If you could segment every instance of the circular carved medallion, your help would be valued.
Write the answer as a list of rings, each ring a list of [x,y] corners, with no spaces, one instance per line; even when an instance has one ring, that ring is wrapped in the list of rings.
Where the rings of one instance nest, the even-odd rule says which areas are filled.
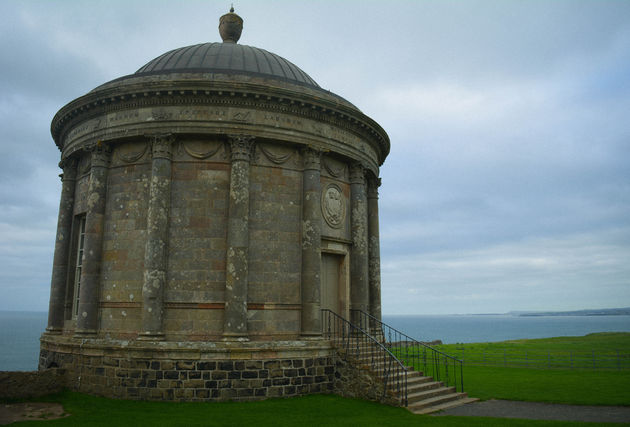
[[[322,202],[321,204],[323,216],[328,225],[333,228],[339,228],[343,225],[345,218],[345,200],[340,187],[335,184],[329,184],[322,193]]]

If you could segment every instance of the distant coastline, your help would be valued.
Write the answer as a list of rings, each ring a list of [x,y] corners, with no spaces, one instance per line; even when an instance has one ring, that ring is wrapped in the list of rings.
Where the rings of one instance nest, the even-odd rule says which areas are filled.
[[[524,317],[555,316],[623,316],[630,315],[630,307],[626,307],[624,308],[600,309],[589,309],[570,311],[560,311],[556,312],[552,311],[545,312],[531,311],[513,311],[506,314],[515,316]]]

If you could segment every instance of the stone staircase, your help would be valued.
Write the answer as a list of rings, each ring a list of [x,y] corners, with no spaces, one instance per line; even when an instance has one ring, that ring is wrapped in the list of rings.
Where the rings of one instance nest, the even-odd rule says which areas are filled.
[[[415,371],[412,367],[406,366],[407,372],[407,406],[408,410],[415,414],[427,414],[477,401],[478,399],[468,397],[467,393],[457,392],[454,386],[446,386],[442,381],[435,381],[431,376],[424,376],[422,372]],[[371,371],[376,377],[382,377],[385,370],[382,368],[385,363],[377,354],[377,350],[372,347],[361,345],[354,347],[350,346],[353,351],[350,360],[359,367]],[[390,381],[395,382],[396,378],[391,378]],[[396,390],[390,390],[390,392],[396,392]]]

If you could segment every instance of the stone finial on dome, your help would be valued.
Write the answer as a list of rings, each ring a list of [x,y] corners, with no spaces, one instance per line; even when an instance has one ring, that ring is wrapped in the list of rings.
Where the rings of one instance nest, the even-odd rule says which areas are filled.
[[[243,27],[243,19],[238,15],[234,13],[233,5],[230,9],[230,12],[220,17],[219,32],[221,37],[224,43],[236,43],[240,38]]]

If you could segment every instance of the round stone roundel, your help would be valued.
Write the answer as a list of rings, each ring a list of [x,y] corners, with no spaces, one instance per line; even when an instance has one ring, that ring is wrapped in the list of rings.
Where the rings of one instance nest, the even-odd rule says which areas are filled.
[[[328,225],[333,228],[339,228],[343,225],[345,218],[345,200],[340,187],[336,184],[331,184],[327,185],[322,193],[322,204],[321,202],[323,216]]]

